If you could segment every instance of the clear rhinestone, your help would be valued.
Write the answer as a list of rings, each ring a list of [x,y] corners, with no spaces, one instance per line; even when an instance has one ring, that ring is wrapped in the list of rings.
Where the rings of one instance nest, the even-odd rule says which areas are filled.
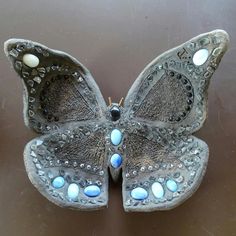
[[[33,80],[39,84],[41,83],[41,78],[39,77],[34,77]]]
[[[30,155],[34,157],[37,157],[36,153],[33,151],[31,151]]]
[[[80,164],[80,168],[84,168],[85,165],[82,163]]]
[[[38,163],[35,165],[37,169],[41,169],[42,168],[40,164]]]
[[[91,165],[87,165],[86,169],[89,170],[91,169]]]
[[[80,77],[76,80],[79,82],[83,82],[83,78],[81,77]]]
[[[146,169],[145,165],[144,167],[143,165],[140,169],[141,172],[144,172]]]
[[[153,170],[153,166],[148,166],[148,170],[151,171]]]

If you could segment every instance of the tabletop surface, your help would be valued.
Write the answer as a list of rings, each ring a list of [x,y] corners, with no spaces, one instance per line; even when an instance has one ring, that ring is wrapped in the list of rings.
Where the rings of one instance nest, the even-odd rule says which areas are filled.
[[[135,79],[147,63],[166,50],[178,45],[199,34],[219,28],[227,31],[231,39],[230,49],[225,55],[218,69],[212,79],[209,89],[209,102],[208,117],[202,129],[194,135],[208,142],[210,153],[210,157],[206,174],[200,187],[194,195],[182,205],[170,211],[146,213],[125,213],[122,207],[121,182],[117,183],[109,182],[109,208],[100,211],[88,212],[81,212],[61,208],[51,203],[38,192],[29,181],[24,166],[22,154],[25,144],[37,135],[25,127],[22,114],[23,105],[22,98],[22,83],[10,66],[1,49],[0,56],[0,200],[0,236],[39,236],[89,235],[93,236],[108,235],[163,235],[220,236],[236,235],[236,101],[235,97],[236,87],[235,71],[236,67],[236,1],[232,0],[225,1],[217,0],[213,1],[135,0],[124,0],[116,1],[108,0],[94,1],[90,0],[84,1],[80,0],[62,1],[10,0],[1,2],[0,13],[0,24],[1,28],[0,41],[1,46],[10,37],[25,38],[40,42],[50,47],[67,52],[75,57],[90,70],[97,82],[105,99],[111,96],[113,101],[119,101],[120,97],[125,97]]]

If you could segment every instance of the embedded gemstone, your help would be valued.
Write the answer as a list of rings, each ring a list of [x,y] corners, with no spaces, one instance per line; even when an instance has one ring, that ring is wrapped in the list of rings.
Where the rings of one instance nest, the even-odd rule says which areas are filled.
[[[196,66],[200,66],[204,64],[207,61],[208,57],[209,54],[207,49],[201,49],[196,52],[195,53],[193,57],[193,62]]]
[[[39,64],[39,58],[36,56],[32,54],[25,54],[23,57],[23,63],[28,66],[32,68],[37,67]]]
[[[96,185],[89,185],[91,186],[87,186],[84,190],[84,194],[89,197],[98,197],[96,196],[100,195],[101,191],[99,187]]]
[[[73,201],[77,201],[79,193],[79,186],[77,184],[73,183],[71,183],[68,188],[67,193],[69,200]]]
[[[57,176],[59,177],[54,178],[52,182],[52,186],[57,189],[60,188],[62,188],[64,186],[65,182],[64,178],[61,176]]]
[[[113,168],[117,168],[120,167],[121,163],[122,165],[122,157],[118,154],[116,153],[112,155],[110,161],[111,164]]]
[[[171,180],[171,179],[167,181],[166,184],[167,187],[170,191],[175,192],[177,191],[178,187],[177,183],[173,180]]]
[[[114,105],[110,110],[112,121],[116,121],[120,119],[120,108],[118,106]]]
[[[116,146],[120,144],[122,139],[122,134],[120,130],[116,129],[112,130],[112,131],[110,136],[112,144]]]
[[[138,187],[136,188],[134,188],[131,192],[131,197],[136,200],[143,200],[147,198],[148,197],[148,193],[144,188]]]
[[[36,141],[36,146],[39,146],[43,144],[43,141],[38,139]]]
[[[153,194],[155,198],[162,198],[164,195],[164,190],[162,186],[159,182],[154,182],[151,187],[152,191]]]

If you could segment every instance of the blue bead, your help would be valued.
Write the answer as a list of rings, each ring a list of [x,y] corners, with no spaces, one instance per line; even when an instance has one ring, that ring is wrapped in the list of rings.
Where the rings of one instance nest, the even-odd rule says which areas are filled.
[[[112,155],[110,161],[111,164],[113,168],[117,168],[120,167],[121,163],[122,165],[122,157],[118,154],[116,153]]]
[[[131,192],[131,197],[136,200],[143,200],[147,198],[148,197],[148,193],[144,188],[138,187],[136,188],[134,188]]]
[[[178,187],[177,183],[173,180],[171,180],[171,179],[167,181],[166,184],[167,187],[170,191],[175,192],[177,191]]]
[[[69,200],[73,201],[77,201],[78,200],[79,190],[79,186],[77,184],[73,183],[71,183],[68,188],[67,193]]]
[[[152,191],[153,194],[155,198],[162,198],[164,195],[164,190],[162,186],[159,182],[154,182],[151,187]]]
[[[95,197],[99,195],[100,195],[101,191],[99,187],[96,185],[89,185],[91,186],[87,186],[84,190],[84,194],[89,197]]]
[[[121,131],[117,129],[113,129],[110,136],[112,144],[116,146],[120,144],[122,139],[122,135]]]
[[[62,188],[64,186],[65,182],[64,178],[60,176],[59,176],[55,178],[54,179],[52,182],[52,186],[57,189],[60,188]]]

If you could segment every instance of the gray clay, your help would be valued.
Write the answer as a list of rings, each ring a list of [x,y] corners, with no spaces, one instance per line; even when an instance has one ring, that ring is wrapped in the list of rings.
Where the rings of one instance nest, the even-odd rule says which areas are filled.
[[[50,49],[38,43],[21,39],[10,39],[5,44],[5,52],[17,73],[21,77],[24,87],[24,119],[27,126],[42,135],[26,144],[24,155],[24,159],[27,172],[32,183],[45,197],[59,206],[84,210],[93,210],[106,207],[108,203],[108,185],[109,171],[114,181],[122,174],[123,182],[122,187],[123,203],[125,211],[143,211],[166,210],[176,207],[192,195],[200,184],[206,170],[208,158],[208,147],[206,143],[191,135],[201,128],[206,117],[207,89],[211,78],[228,46],[229,39],[227,33],[221,30],[216,30],[198,36],[177,47],[166,52],[152,61],[143,71],[134,83],[124,101],[124,106],[113,103],[107,106],[96,83],[87,69],[79,62],[69,55],[62,52]]]

